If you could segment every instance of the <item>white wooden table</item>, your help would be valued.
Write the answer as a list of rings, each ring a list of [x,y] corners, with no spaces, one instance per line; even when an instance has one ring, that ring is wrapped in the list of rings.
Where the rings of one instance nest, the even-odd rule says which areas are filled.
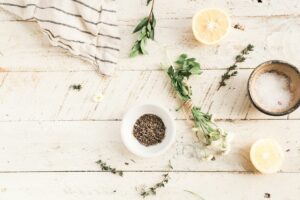
[[[300,109],[287,116],[281,117],[271,117],[258,112],[250,103],[246,93],[246,84],[249,74],[255,66],[268,59],[283,59],[300,67],[300,0],[263,0],[262,4],[254,0],[217,0],[213,1],[195,0],[165,0],[157,1],[155,11],[158,20],[156,41],[148,44],[149,55],[128,59],[128,53],[137,35],[130,34],[140,18],[147,14],[148,10],[143,0],[130,1],[120,0],[120,29],[122,36],[120,67],[113,78],[105,78],[98,75],[89,64],[66,54],[65,50],[50,46],[46,38],[39,30],[35,23],[19,21],[5,11],[0,11],[0,181],[0,200],[24,199],[29,200],[78,199],[141,199],[136,189],[144,184],[150,186],[160,180],[169,159],[174,167],[169,184],[150,199],[198,199],[184,190],[195,192],[207,200],[254,200],[265,199],[269,193],[272,199],[281,200],[300,200]],[[195,150],[196,140],[184,118],[183,114],[175,111],[179,104],[164,72],[160,70],[159,64],[164,58],[164,49],[166,45],[174,59],[182,52],[197,58],[205,72],[201,76],[192,78],[194,101],[205,110],[215,114],[219,124],[236,135],[230,154],[211,162],[200,161]],[[132,106],[143,101],[158,102],[169,109],[176,120],[178,129],[176,142],[168,152],[159,157],[151,159],[141,159],[129,153],[123,145],[120,138],[120,122],[124,113]],[[244,31],[233,29],[228,37],[218,45],[214,46],[199,45],[193,38],[191,30],[191,16],[198,10],[206,7],[222,7],[230,13],[233,24],[238,23],[245,27]],[[248,157],[249,146],[258,138],[273,137],[279,141],[285,152],[285,161],[280,173],[273,175],[261,175],[254,173]],[[233,79],[226,88],[216,91],[221,75],[232,62],[235,55],[249,43],[255,44],[255,50],[241,66],[238,76]],[[125,172],[123,178],[102,171],[95,162],[100,159]],[[102,103],[95,103],[92,99],[96,92],[101,92],[105,95]],[[81,84],[83,88],[79,91],[68,88],[73,84]]]

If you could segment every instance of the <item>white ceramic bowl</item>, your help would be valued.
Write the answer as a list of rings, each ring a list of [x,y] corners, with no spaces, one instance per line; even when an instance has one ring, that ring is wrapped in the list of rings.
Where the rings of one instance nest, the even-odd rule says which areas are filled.
[[[154,104],[145,104],[139,105],[134,107],[127,112],[123,119],[121,127],[121,136],[124,144],[128,149],[131,152],[136,155],[143,157],[153,157],[161,154],[165,152],[172,144],[175,141],[176,131],[175,123],[170,114],[166,109],[158,105]],[[149,146],[147,147],[139,143],[137,139],[133,136],[133,128],[136,120],[144,114],[152,114],[156,115],[161,118],[166,128],[165,137],[162,142],[155,145]]]

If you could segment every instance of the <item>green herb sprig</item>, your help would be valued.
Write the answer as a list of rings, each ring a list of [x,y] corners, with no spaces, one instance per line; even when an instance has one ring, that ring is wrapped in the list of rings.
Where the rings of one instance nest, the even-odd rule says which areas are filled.
[[[112,168],[112,167],[108,165],[104,162],[102,160],[98,160],[96,163],[100,165],[100,166],[103,171],[112,172],[110,173],[118,175],[122,177],[123,176],[123,172],[119,170],[116,170],[116,168]]]
[[[155,35],[155,31],[156,21],[154,14],[154,6],[155,0],[147,0],[147,7],[152,1],[151,8],[149,15],[141,20],[140,22],[135,28],[133,32],[134,33],[140,32],[139,33],[138,39],[135,42],[132,48],[131,47],[130,57],[134,57],[138,55],[145,54],[146,54],[145,46],[148,39],[154,40]]]
[[[165,186],[169,181],[170,177],[168,173],[164,174],[162,176],[163,179],[159,182],[154,185],[155,186],[150,187],[147,189],[143,189],[140,194],[143,198],[144,198],[151,195],[156,195],[156,190],[160,188],[165,187]]]
[[[168,173],[163,174],[162,176],[162,180],[154,185],[154,186],[147,188],[142,189],[142,192],[141,190],[140,195],[144,198],[151,195],[156,195],[156,191],[157,189],[165,187],[165,185],[169,182],[170,178],[169,172],[171,170],[173,170],[173,167],[170,161],[169,161],[167,166],[168,170],[169,170]]]
[[[229,147],[228,145],[227,134],[220,128],[215,124],[210,114],[202,112],[200,107],[194,106],[191,99],[192,93],[191,87],[187,82],[190,76],[194,74],[198,75],[201,74],[201,70],[200,65],[195,58],[190,58],[185,54],[181,54],[175,64],[175,66],[172,65],[168,67],[167,73],[170,79],[173,87],[182,101],[185,108],[188,113],[193,116],[193,120],[194,126],[193,131],[195,131],[197,136],[200,141],[205,143],[205,145],[210,145],[214,142],[218,142],[219,149],[222,153],[227,152]],[[214,158],[211,155],[210,158]]]
[[[175,62],[177,66],[176,67],[170,66],[167,71],[168,74],[171,80],[171,82],[173,86],[182,100],[185,102],[191,99],[192,92],[191,88],[187,83],[188,78],[193,74],[201,74],[200,64],[196,62],[195,58],[188,58],[187,54],[182,54],[182,56],[181,54],[176,62]]]
[[[250,53],[250,52],[254,50],[254,46],[252,44],[248,44],[246,48],[241,51],[240,54],[235,57],[235,60],[234,64],[227,68],[227,71],[222,75],[221,80],[219,83],[218,91],[221,87],[226,86],[226,81],[230,79],[232,77],[237,75],[238,74],[237,67],[238,67],[237,64],[240,63],[244,62],[246,59],[246,57],[244,57]]]

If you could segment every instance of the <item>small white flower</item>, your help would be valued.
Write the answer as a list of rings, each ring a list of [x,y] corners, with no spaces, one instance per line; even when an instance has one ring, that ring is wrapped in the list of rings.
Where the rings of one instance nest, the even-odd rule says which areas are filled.
[[[228,132],[225,139],[227,143],[229,143],[233,140],[234,136],[232,133]]]
[[[94,95],[93,100],[93,101],[98,103],[102,101],[104,96],[103,95],[102,93],[98,93]]]
[[[226,155],[230,152],[231,148],[230,145],[227,145],[226,148],[223,149],[222,154],[222,155]]]
[[[194,128],[196,127],[192,128],[193,133],[194,132],[198,132],[199,130],[199,128]]]
[[[223,135],[226,134],[222,128],[218,128],[217,131],[221,134],[219,135]]]
[[[213,153],[210,151],[206,150],[202,150],[201,155],[202,153],[201,159],[204,161],[209,161],[213,159],[214,157]]]
[[[214,122],[215,122],[215,117],[212,113],[211,117],[211,121]]]
[[[212,141],[210,145],[212,148],[219,148],[221,146],[222,142],[219,138],[218,140]]]

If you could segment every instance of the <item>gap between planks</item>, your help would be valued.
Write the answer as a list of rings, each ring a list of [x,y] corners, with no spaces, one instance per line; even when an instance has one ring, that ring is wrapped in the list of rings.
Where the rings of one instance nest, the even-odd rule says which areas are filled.
[[[118,118],[120,119],[88,119],[76,120],[78,119],[71,120],[73,119],[67,120],[62,119],[52,120],[0,120],[0,123],[4,123],[25,122],[121,122],[122,120],[122,118]],[[252,121],[300,121],[300,118],[269,118],[271,119],[267,118],[265,119],[263,118],[253,118],[249,119],[215,119],[215,122],[230,122],[235,123],[233,122]],[[173,120],[178,121],[187,121],[187,119],[184,119],[176,118]]]
[[[222,171],[213,171],[203,170],[199,171],[191,170],[171,170],[173,171],[165,170],[122,170],[123,173],[212,173],[225,174],[223,173],[230,174],[238,174],[257,175],[262,175],[262,174],[258,172],[244,171],[230,171],[226,170]],[[0,171],[0,174],[16,174],[41,173],[106,173],[110,174],[112,172],[97,170],[60,170],[54,171],[56,170],[46,171],[42,171],[44,170],[38,171],[32,171],[28,170],[30,171]],[[282,172],[278,172],[275,174],[300,174],[300,172],[289,171],[286,171]]]
[[[41,73],[48,73],[63,72],[67,73],[84,72],[93,72],[97,73],[97,71],[92,69],[88,69],[84,70],[80,69],[82,70],[68,70],[70,71],[62,70],[49,70],[51,71],[45,70],[14,70],[4,71],[0,71],[0,73],[30,73],[34,72]],[[162,72],[165,70],[161,69],[118,69],[117,71],[116,69],[116,74],[119,70],[119,72]],[[223,67],[225,68],[206,68],[200,69],[203,71],[224,71],[228,69],[229,68]],[[237,70],[252,70],[255,68],[247,67],[242,67],[244,68],[240,68]],[[99,76],[104,76],[101,74],[99,74]],[[108,78],[110,78],[109,75]]]

